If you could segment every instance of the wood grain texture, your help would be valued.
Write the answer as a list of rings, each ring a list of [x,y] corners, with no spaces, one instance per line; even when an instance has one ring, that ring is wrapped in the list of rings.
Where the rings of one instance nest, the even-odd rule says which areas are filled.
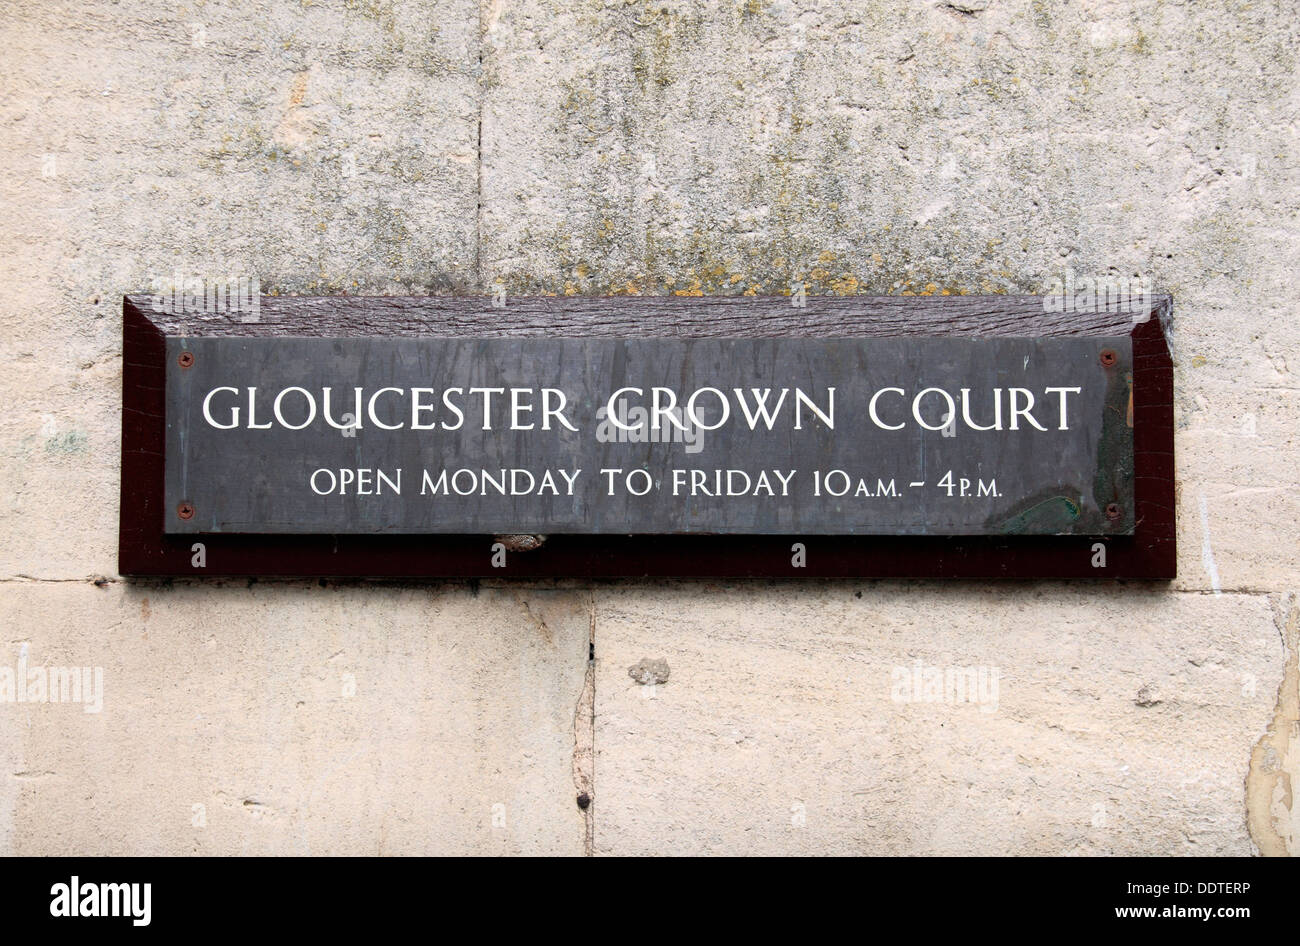
[[[123,437],[119,571],[129,577],[386,578],[691,577],[1058,578],[1170,580],[1175,576],[1174,445],[1172,363],[1165,338],[1173,307],[1169,296],[1154,297],[1149,317],[1135,323],[1129,313],[1044,313],[1042,297],[808,297],[806,309],[792,307],[788,298],[583,297],[510,299],[503,311],[484,298],[332,297],[262,297],[258,322],[242,322],[238,316],[154,313],[150,296],[126,296],[123,307]],[[853,337],[952,335],[966,337],[1126,335],[1134,340],[1135,535],[1096,537],[553,536],[538,550],[509,554],[506,569],[491,567],[493,536],[168,536],[163,532],[164,340],[167,335],[345,337],[349,336],[792,337]],[[191,565],[194,541],[205,544],[206,568]],[[792,567],[793,544],[806,547],[806,567]],[[1106,547],[1107,568],[1092,567],[1096,543]]]
[[[787,297],[521,297],[508,299],[504,308],[493,308],[486,298],[434,297],[262,297],[258,322],[245,322],[237,315],[176,315],[154,312],[150,296],[127,296],[126,303],[149,316],[164,334],[251,337],[270,334],[307,337],[388,336],[498,337],[540,335],[559,337],[872,337],[904,335],[982,337],[1098,336],[1130,334],[1134,320],[1128,312],[1045,313],[1041,296],[858,297],[807,297],[805,308],[795,308]],[[1152,298],[1152,312],[1159,313],[1168,307],[1169,296]]]

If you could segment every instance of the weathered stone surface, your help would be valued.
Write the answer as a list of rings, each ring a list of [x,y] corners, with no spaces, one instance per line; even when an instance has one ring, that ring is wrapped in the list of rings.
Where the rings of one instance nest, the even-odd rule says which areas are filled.
[[[1272,716],[1284,654],[1273,612],[1264,596],[1175,594],[1122,587],[989,586],[836,582],[812,587],[683,585],[607,591],[597,596],[596,765],[599,854],[759,853],[912,854],[1250,854],[1245,820],[1222,815],[1242,808],[1243,749],[1253,744]],[[984,667],[983,703],[898,700],[912,692],[895,673]],[[629,679],[626,667],[646,651],[664,654],[673,671],[670,684],[647,688]]]
[[[1300,39],[1278,10],[1241,6],[1217,16],[1190,4],[1093,2],[1064,6],[1025,2],[912,4],[789,2],[701,5],[674,1],[590,7],[538,0],[488,4],[484,22],[482,273],[514,291],[672,293],[786,292],[798,280],[812,293],[1038,293],[1070,271],[1081,277],[1142,275],[1175,297],[1174,355],[1178,365],[1179,473],[1184,497],[1209,496],[1211,526],[1231,560],[1219,563],[1223,587],[1287,588],[1300,568],[1300,544],[1286,539],[1298,515],[1294,455],[1295,382],[1286,353],[1300,344],[1300,315],[1291,281],[1300,261],[1300,161],[1293,130],[1300,118]],[[1203,533],[1196,506],[1180,517],[1184,587],[1210,588],[1209,574],[1199,566]],[[1260,421],[1260,435],[1245,448],[1229,435],[1200,448],[1200,433],[1241,429],[1244,402]]]
[[[11,582],[4,584],[6,631],[0,649],[0,676],[26,654],[28,666],[103,668],[102,709],[96,714],[70,703],[0,703],[0,850],[15,854],[582,854],[584,818],[574,805],[574,716],[587,666],[590,611],[583,593],[499,588],[473,593],[462,585],[416,590],[307,585],[134,586]]]
[[[1295,540],[1300,515],[1300,389],[1284,384],[1274,386],[1225,382],[1200,384],[1180,383],[1176,455],[1179,489],[1179,558],[1177,586],[1186,589],[1247,591],[1294,590],[1300,567],[1300,543]]]
[[[0,298],[0,356],[6,368],[6,392],[22,392],[0,437],[0,522],[9,539],[0,545],[0,574],[62,579],[115,571],[121,296],[178,273],[191,278],[258,277],[267,292],[421,292],[466,289],[476,281],[478,11],[471,2],[283,6],[212,3],[193,9],[150,0],[146,3],[9,5],[0,15],[6,49],[0,72],[6,95],[0,106],[0,193],[7,211],[0,220],[0,271],[9,290]]]

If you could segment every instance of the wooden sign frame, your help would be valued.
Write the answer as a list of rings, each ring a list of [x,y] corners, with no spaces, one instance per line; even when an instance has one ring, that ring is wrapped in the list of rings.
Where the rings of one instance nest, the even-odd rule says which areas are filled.
[[[1148,311],[1052,312],[1039,296],[889,297],[808,297],[800,308],[785,297],[511,297],[501,309],[483,297],[262,297],[255,322],[233,312],[217,314],[157,312],[149,295],[127,295],[123,303],[123,407],[119,571],[129,577],[397,578],[680,577],[1060,578],[1169,580],[1176,576],[1172,362],[1166,336],[1173,306],[1170,296],[1151,296]],[[299,337],[498,337],[532,335],[586,337],[867,337],[900,336],[1003,337],[1131,336],[1133,351],[1133,406],[1136,524],[1133,536],[1075,536],[555,535],[528,551],[528,540],[506,541],[505,567],[501,567],[497,537],[482,535],[170,535],[164,532],[165,340],[168,336]],[[803,545],[802,566],[796,566],[795,544]]]

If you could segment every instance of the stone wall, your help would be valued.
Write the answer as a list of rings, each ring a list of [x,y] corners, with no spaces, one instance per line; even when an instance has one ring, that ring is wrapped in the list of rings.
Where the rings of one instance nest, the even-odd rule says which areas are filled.
[[[1296,852],[1300,763],[1297,442],[1300,390],[1289,363],[1300,337],[1293,283],[1300,266],[1300,32],[1291,3],[1059,0],[624,2],[51,2],[0,2],[0,253],[4,424],[0,426],[0,666],[102,667],[102,706],[0,700],[0,853],[796,853],[1287,854]],[[811,294],[1037,293],[1066,274],[1141,277],[1173,295],[1180,575],[1171,585],[901,582],[141,583],[116,576],[122,295],[170,275],[258,275],[266,292],[772,294],[803,281]],[[996,699],[976,704],[899,700],[898,672],[977,667],[997,672]]]

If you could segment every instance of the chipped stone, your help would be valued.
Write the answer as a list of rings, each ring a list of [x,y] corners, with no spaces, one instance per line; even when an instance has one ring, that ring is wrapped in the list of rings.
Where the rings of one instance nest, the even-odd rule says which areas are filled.
[[[1162,702],[1157,691],[1152,687],[1148,686],[1144,686],[1140,688],[1134,701],[1139,706],[1144,707],[1148,707],[1156,705]]]
[[[669,678],[669,666],[666,660],[661,658],[655,659],[644,658],[628,668],[628,675],[639,684],[648,685],[665,683]]]

